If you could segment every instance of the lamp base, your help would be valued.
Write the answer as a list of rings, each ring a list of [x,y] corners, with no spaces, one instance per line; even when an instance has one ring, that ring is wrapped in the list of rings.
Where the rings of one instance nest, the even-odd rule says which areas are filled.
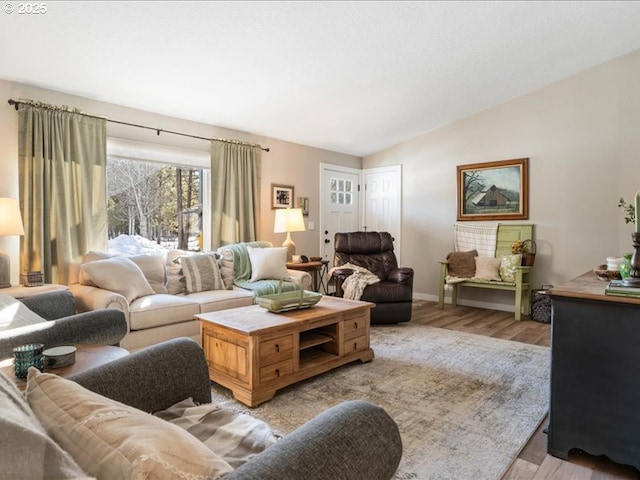
[[[0,288],[7,288],[11,287],[10,278],[10,256],[0,251]]]
[[[287,232],[287,236],[282,246],[287,248],[287,262],[291,262],[292,258],[295,253],[295,244],[292,240],[290,236],[290,232]]]

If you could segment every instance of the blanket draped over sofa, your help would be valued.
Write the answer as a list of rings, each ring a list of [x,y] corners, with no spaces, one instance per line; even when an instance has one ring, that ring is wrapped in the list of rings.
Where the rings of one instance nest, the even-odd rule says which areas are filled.
[[[298,285],[293,282],[274,280],[264,280],[250,281],[251,273],[251,264],[248,252],[247,247],[266,248],[273,246],[270,242],[263,242],[257,241],[231,245],[222,248],[233,252],[233,280],[235,285],[242,288],[253,291],[258,296],[278,293],[279,289],[282,292],[292,291],[298,289]]]

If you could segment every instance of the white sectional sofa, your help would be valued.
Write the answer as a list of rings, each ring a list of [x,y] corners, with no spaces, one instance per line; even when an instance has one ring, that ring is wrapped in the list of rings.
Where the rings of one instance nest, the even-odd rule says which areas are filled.
[[[190,337],[200,342],[200,325],[193,315],[209,312],[252,305],[255,301],[254,285],[270,288],[278,281],[259,280],[255,282],[239,282],[237,268],[234,276],[234,252],[246,252],[246,247],[261,248],[270,248],[274,254],[279,253],[267,242],[254,242],[217,249],[215,265],[211,262],[212,271],[208,270],[207,260],[211,261],[215,253],[199,254],[174,250],[166,254],[150,253],[130,256],[114,255],[101,252],[88,252],[81,263],[73,266],[69,288],[75,297],[77,309],[81,312],[114,307],[123,311],[127,320],[128,332],[120,343],[123,348],[133,351],[176,337]],[[305,289],[310,289],[311,277],[308,273],[286,269],[282,264],[285,272]],[[188,273],[186,280],[181,259],[186,257],[191,258],[191,263],[204,261],[199,271]]]

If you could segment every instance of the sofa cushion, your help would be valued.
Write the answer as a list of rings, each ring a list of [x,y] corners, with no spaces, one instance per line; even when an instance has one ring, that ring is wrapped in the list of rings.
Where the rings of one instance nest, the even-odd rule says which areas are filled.
[[[187,256],[180,257],[180,263],[182,267],[182,272],[185,278],[186,288],[186,293],[192,293],[213,290],[221,290],[226,288],[219,271],[217,254],[213,253],[200,253]]]
[[[0,293],[0,331],[2,331],[41,323],[47,321],[35,313],[28,308],[20,301],[8,295]]]
[[[475,279],[495,281],[501,281],[499,270],[501,260],[500,258],[479,256],[475,258],[476,266],[476,270],[475,274],[473,278]]]
[[[461,278],[472,278],[475,274],[476,266],[475,259],[478,255],[477,249],[472,251],[462,252],[452,252],[447,255],[446,259],[449,263],[447,268],[449,276]]]
[[[233,409],[211,404],[196,405],[191,398],[178,403],[167,409],[153,414],[179,427],[190,433],[235,469],[247,462],[255,456],[276,443],[277,438],[266,423],[243,412],[238,412]]]
[[[43,479],[47,478],[64,479],[80,479],[89,477],[80,468],[69,454],[51,439],[32,411],[22,394],[10,379],[0,372],[0,433],[0,463],[2,470],[0,477],[10,479]]]
[[[155,293],[168,293],[166,285],[166,274],[163,255],[147,253],[127,257],[135,263],[142,271],[149,284]]]
[[[499,273],[502,281],[507,282],[516,282],[516,277],[517,267],[521,265],[522,261],[522,254],[513,254],[511,255],[505,255],[500,257],[501,263],[500,261]]]
[[[118,256],[102,260],[98,260],[83,264],[81,270],[94,284],[103,289],[109,290],[123,295],[129,303],[142,296],[151,295],[155,293],[138,265],[131,260],[125,257]]]
[[[200,313],[205,313],[214,311],[218,311],[245,306],[249,306],[254,304],[254,293],[255,292],[234,286],[230,289],[220,290],[199,292],[187,295],[183,297],[200,305]]]
[[[94,393],[69,380],[31,368],[28,377],[26,393],[29,404],[37,417],[51,437],[64,449],[71,454],[80,467],[88,473],[102,479],[149,478],[156,480],[182,478],[209,478],[216,479],[233,470],[230,466],[193,436],[177,426],[136,409]]]
[[[255,248],[247,245],[247,250],[251,265],[251,274],[250,281],[253,282],[264,279],[274,279],[278,280],[288,275],[286,265],[287,251],[286,247]]]
[[[193,320],[194,315],[200,313],[200,307],[198,303],[183,296],[179,295],[157,294],[136,299],[129,305],[129,318],[131,330],[140,330],[187,321]]]

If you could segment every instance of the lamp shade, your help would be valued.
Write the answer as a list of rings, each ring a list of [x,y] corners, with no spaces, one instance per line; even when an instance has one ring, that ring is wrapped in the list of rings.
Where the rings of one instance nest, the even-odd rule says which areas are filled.
[[[288,208],[286,209],[280,209],[275,211],[274,233],[305,231],[305,226],[301,208]]]
[[[0,236],[13,235],[24,235],[24,230],[20,211],[18,201],[17,199],[9,198],[0,198]]]

